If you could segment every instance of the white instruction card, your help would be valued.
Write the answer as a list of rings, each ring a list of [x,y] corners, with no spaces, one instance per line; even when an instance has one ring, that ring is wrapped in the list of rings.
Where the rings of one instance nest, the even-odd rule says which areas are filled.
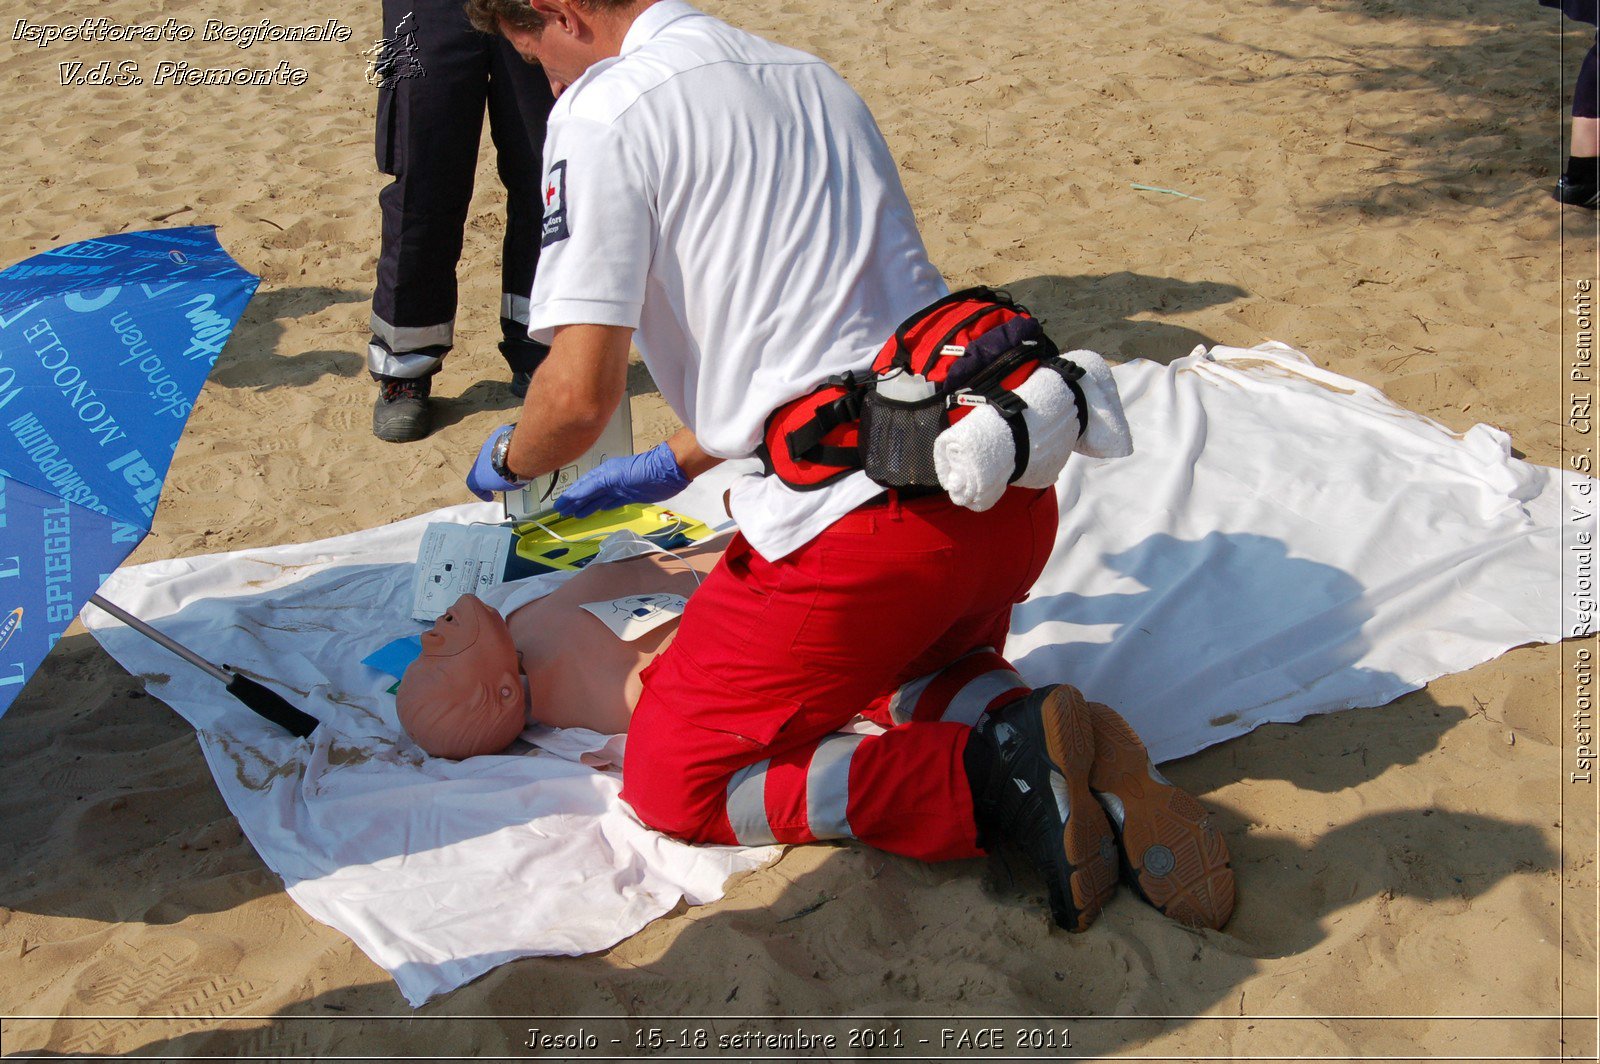
[[[429,623],[449,609],[462,594],[478,594],[503,581],[516,537],[509,526],[469,525],[441,523],[427,526],[419,551],[414,589],[413,618]]]
[[[634,641],[681,616],[688,602],[684,596],[668,593],[654,593],[623,597],[611,601],[582,604],[581,608],[595,616],[608,626],[624,642]]]

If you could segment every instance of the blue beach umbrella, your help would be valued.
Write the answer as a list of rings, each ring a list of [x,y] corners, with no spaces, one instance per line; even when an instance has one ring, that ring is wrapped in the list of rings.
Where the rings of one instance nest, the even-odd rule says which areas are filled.
[[[265,687],[206,662],[99,597],[98,588],[148,532],[172,457],[197,395],[260,280],[237,265],[217,242],[213,227],[187,227],[109,235],[52,249],[0,271],[0,714],[4,713],[87,600],[94,602],[214,675],[247,705],[301,735],[316,723]]]

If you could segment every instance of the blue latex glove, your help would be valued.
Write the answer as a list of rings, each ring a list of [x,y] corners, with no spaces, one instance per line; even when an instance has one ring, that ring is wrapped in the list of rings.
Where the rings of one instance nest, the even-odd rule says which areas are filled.
[[[663,442],[651,450],[641,454],[611,458],[578,479],[569,490],[555,500],[555,508],[566,517],[583,517],[602,510],[614,509],[629,503],[654,503],[670,498],[687,486],[689,482],[667,443]]]
[[[514,425],[504,425],[493,431],[483,445],[466,477],[466,485],[473,494],[483,501],[491,501],[494,492],[509,492],[519,490],[528,481],[516,482],[507,480],[494,471],[491,461],[491,453],[502,434],[508,434],[514,429]]]

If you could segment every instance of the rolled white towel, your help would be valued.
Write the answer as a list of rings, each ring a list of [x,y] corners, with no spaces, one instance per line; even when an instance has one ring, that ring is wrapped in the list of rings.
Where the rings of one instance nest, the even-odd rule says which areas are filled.
[[[1026,405],[1022,416],[1028,431],[1029,452],[1027,468],[1016,482],[1019,487],[1039,489],[1053,486],[1073,451],[1097,458],[1126,457],[1132,453],[1131,434],[1110,367],[1098,353],[1079,349],[1064,356],[1086,371],[1079,381],[1089,411],[1087,431],[1080,436],[1077,406],[1072,390],[1057,372],[1040,368],[1014,390]],[[936,438],[934,450],[935,469],[941,485],[955,503],[979,512],[992,508],[1004,492],[1015,469],[1015,446],[1009,424],[992,407],[980,406]]]
[[[1102,458],[1127,457],[1133,453],[1133,441],[1111,368],[1099,354],[1088,350],[1074,350],[1063,357],[1085,369],[1085,375],[1079,382],[1089,409],[1087,430],[1076,443],[1074,450],[1089,457]],[[1041,375],[1035,372],[1030,381]]]
[[[1016,483],[1023,488],[1045,488],[1053,486],[1076,445],[1080,443],[1077,406],[1071,389],[1057,372],[1043,368],[1035,370],[1014,392],[1028,405],[1021,415],[1028,433],[1029,453],[1026,469]]]
[[[1010,428],[996,411],[986,406],[979,406],[953,425],[939,434],[934,443],[935,470],[941,486],[958,505],[980,512],[992,507],[1004,492],[1015,466],[1015,448]]]

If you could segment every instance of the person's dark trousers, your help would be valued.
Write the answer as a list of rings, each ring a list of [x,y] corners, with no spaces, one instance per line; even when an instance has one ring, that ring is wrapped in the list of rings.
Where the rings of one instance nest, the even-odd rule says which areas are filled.
[[[501,350],[513,372],[530,373],[546,349],[527,340],[528,299],[540,249],[542,145],[553,96],[543,72],[523,61],[503,38],[477,32],[466,19],[460,0],[383,0],[385,45],[381,58],[376,141],[377,167],[395,180],[381,191],[382,238],[372,310],[369,370],[378,379],[431,377],[453,343],[457,300],[456,271],[476,169],[483,116],[487,109],[500,178],[507,189],[507,221],[502,253]]]
[[[1569,19],[1597,26],[1595,37],[1579,67],[1571,110],[1573,119],[1594,119],[1600,116],[1600,32],[1600,0],[1538,0],[1542,5],[1561,9]],[[1553,191],[1555,200],[1593,210],[1600,206],[1600,162],[1594,155],[1568,156],[1567,164]],[[1579,144],[1574,134],[1574,148]]]

